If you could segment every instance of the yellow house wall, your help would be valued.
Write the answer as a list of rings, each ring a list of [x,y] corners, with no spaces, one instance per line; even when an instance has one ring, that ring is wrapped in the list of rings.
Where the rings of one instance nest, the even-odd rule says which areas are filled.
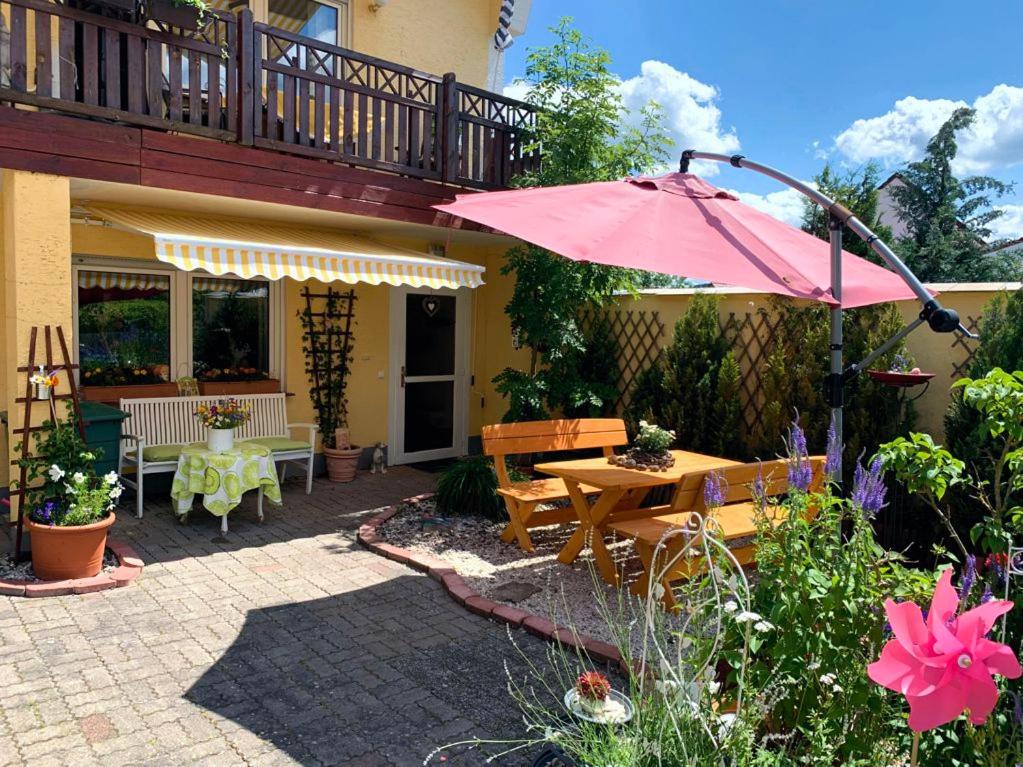
[[[352,47],[357,51],[434,74],[455,73],[459,81],[480,87],[486,86],[490,42],[496,29],[499,4],[496,0],[393,0],[377,11],[370,11],[369,0],[353,0],[351,4],[352,28]]]
[[[348,416],[353,442],[365,446],[388,441],[389,393],[389,287],[360,284],[354,286],[356,293],[353,358],[348,389]],[[448,257],[487,266],[487,284],[475,291],[470,353],[478,391],[469,397],[469,434],[478,434],[481,425],[490,421],[484,412],[503,413],[489,383],[494,374],[489,371],[497,364],[502,368],[509,363],[500,340],[510,339],[510,329],[502,311],[512,284],[506,279],[497,279],[504,248],[454,244],[448,252]],[[294,395],[288,399],[288,414],[290,422],[315,422],[301,341],[302,329],[298,314],[306,304],[301,292],[306,286],[313,292],[322,292],[325,286],[315,281],[301,282],[287,279],[282,282],[284,304],[281,316],[283,348],[283,389]],[[72,229],[72,249],[75,255],[134,259],[155,261],[152,238],[107,227],[73,224]],[[425,252],[429,250],[430,241],[405,238],[379,238],[389,244]]]
[[[10,430],[23,424],[23,405],[14,400],[25,392],[26,374],[16,369],[28,362],[31,327],[45,325],[62,326],[70,349],[75,341],[72,335],[69,183],[66,178],[41,174],[3,170],[0,188],[0,258],[3,268],[3,364],[0,409],[7,410]],[[10,461],[18,457],[16,437],[12,433],[0,452],[5,458],[0,475],[5,484],[11,479]],[[37,340],[37,360],[45,360],[44,336],[40,328]],[[37,404],[33,408],[33,421],[36,425],[50,414]],[[67,372],[61,373],[57,393],[67,393]],[[59,360],[59,346],[53,336],[54,362]]]

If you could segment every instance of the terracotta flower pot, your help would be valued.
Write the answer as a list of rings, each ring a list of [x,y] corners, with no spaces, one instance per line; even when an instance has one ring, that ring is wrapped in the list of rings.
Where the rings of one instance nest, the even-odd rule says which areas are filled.
[[[344,483],[353,481],[356,475],[358,464],[362,451],[357,445],[346,449],[335,449],[324,447],[323,450],[327,468],[328,477],[330,481]]]
[[[25,524],[31,536],[32,562],[35,576],[43,580],[58,580],[84,578],[97,575],[101,568],[109,528],[115,521],[115,515],[112,511],[105,519],[88,525],[63,527],[42,525],[26,519]]]

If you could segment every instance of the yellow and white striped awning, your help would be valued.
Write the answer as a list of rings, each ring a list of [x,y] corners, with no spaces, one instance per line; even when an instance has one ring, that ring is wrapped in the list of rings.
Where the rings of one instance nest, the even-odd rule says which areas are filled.
[[[124,290],[148,291],[153,290],[169,290],[170,284],[169,277],[150,274],[87,270],[81,269],[78,274],[78,284],[81,289]]]
[[[400,285],[437,288],[477,287],[483,284],[484,267],[389,246],[360,236],[334,230],[270,224],[254,220],[205,217],[186,214],[89,205],[89,211],[113,224],[150,235],[154,238],[157,259],[186,271],[203,270],[214,275],[232,274],[244,278],[260,276],[275,280],[288,277],[301,281],[312,279],[327,283],[334,282]]]

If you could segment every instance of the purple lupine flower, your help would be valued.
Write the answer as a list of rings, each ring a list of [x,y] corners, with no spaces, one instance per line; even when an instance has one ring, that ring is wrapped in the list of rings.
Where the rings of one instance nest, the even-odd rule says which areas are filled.
[[[989,583],[985,585],[984,591],[981,598],[981,604],[985,604],[993,600],[994,596]]]
[[[805,434],[800,425],[797,417],[790,428],[789,437],[786,443],[788,455],[788,482],[790,489],[795,489],[806,492],[812,481],[812,468],[809,462]]]
[[[869,468],[865,468],[862,462],[858,462],[854,472],[854,477],[852,495],[852,501],[867,519],[872,519],[880,510],[886,506],[885,500],[887,492],[883,476],[883,462],[879,456],[874,458]]]
[[[827,441],[826,458],[824,470],[829,477],[835,477],[840,468],[842,453],[842,446],[838,440],[836,424],[834,414],[832,416],[827,433]]]
[[[976,577],[976,557],[973,555],[968,555],[966,559],[965,568],[960,582],[959,597],[960,601],[965,601],[969,595]]]
[[[37,508],[34,513],[33,516],[38,523],[53,526],[55,522],[54,516],[56,511],[56,504],[52,501],[47,501],[42,508]]]
[[[707,476],[705,480],[703,490],[705,506],[709,509],[713,509],[722,506],[725,500],[724,494],[723,481],[721,476],[718,472],[712,471]]]

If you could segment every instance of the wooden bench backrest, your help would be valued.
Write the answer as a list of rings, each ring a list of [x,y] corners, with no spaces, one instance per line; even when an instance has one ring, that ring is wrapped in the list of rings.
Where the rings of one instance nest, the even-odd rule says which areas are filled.
[[[198,403],[212,404],[228,398],[223,396],[196,396],[186,397],[120,399],[120,408],[131,416],[124,428],[125,432],[143,438],[147,446],[183,444],[206,441],[206,430],[193,415]],[[236,431],[237,439],[246,439],[258,437],[288,437],[285,393],[268,394],[236,395],[234,399],[249,403],[252,409],[252,418]]]
[[[568,419],[487,425],[482,428],[481,433],[484,454],[495,458],[495,467],[501,487],[507,487],[510,483],[505,462],[505,456],[523,454],[591,448],[601,448],[605,457],[613,453],[613,447],[628,444],[628,438],[623,419]]]
[[[725,505],[753,500],[752,488],[759,475],[762,479],[766,497],[778,497],[788,492],[788,461],[783,459],[750,463],[724,468],[716,471],[723,488]],[[704,489],[709,473],[684,476],[679,486],[672,506],[674,511],[694,510],[700,512],[705,511]],[[812,472],[811,491],[819,490],[823,483],[823,457],[811,457],[809,460]]]

